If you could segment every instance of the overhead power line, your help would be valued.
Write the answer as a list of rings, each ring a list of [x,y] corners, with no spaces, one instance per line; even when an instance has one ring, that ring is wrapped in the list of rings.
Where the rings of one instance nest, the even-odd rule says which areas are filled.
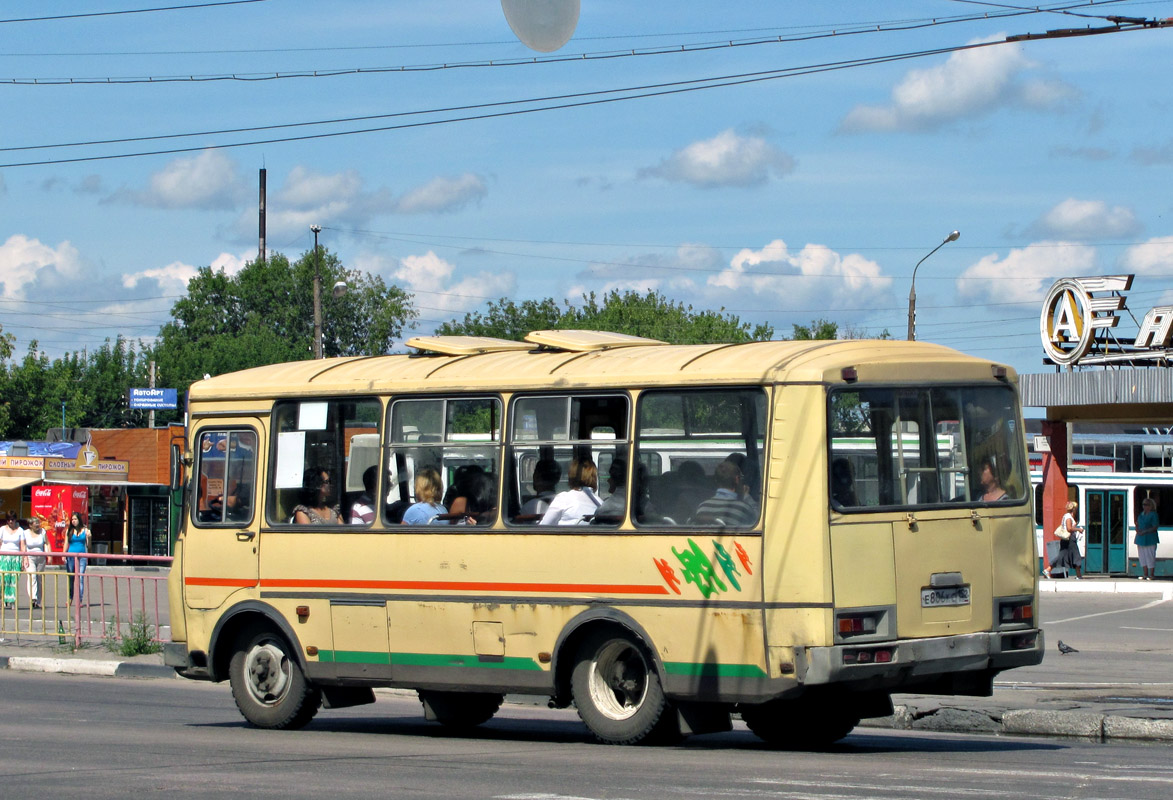
[[[267,0],[217,0],[219,1],[201,3],[148,8],[90,12],[81,12],[70,14],[22,18],[0,19],[0,24],[54,21],[84,18],[102,17],[198,9],[221,6],[226,6],[265,2]]]
[[[1014,7],[995,12],[873,23],[850,23],[844,26],[809,30],[803,33],[636,48],[589,53],[570,53],[502,59],[487,59],[407,65],[297,69],[260,72],[233,71],[221,73],[142,76],[106,76],[39,78],[0,78],[0,83],[29,86],[153,84],[220,82],[256,82],[396,73],[431,72],[442,70],[511,67],[669,55],[765,45],[787,44],[831,38],[901,32],[961,23],[1064,11],[1127,1],[1120,0],[1080,0],[1058,6],[1026,8]],[[1109,19],[1103,15],[1095,19]]]
[[[464,110],[499,109],[480,113],[380,126],[225,143],[217,143],[131,152],[38,160],[0,164],[0,168],[9,168],[111,160],[303,141],[418,128],[592,106],[714,89],[922,58],[1001,45],[1017,40],[1016,36],[1005,39],[809,65],[614,89],[599,90],[544,98],[532,98],[441,109],[391,113],[351,119],[357,121],[441,114]],[[1081,35],[1105,34],[1173,26],[1173,20],[1148,21],[1143,25],[1127,24],[1091,29]],[[234,132],[258,132],[266,130],[336,124],[344,121],[318,121],[234,129]],[[205,132],[122,138],[119,143],[143,142],[207,135]],[[96,145],[108,142],[63,143],[61,147]],[[8,151],[42,149],[43,145],[6,148]],[[1073,35],[1065,31],[1055,32],[1057,37]],[[518,105],[530,106],[525,108],[511,108]]]

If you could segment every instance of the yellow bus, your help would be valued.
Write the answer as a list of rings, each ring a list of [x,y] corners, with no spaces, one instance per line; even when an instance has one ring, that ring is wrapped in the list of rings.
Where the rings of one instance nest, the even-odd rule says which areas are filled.
[[[862,719],[890,714],[892,692],[989,695],[996,673],[1042,661],[1029,481],[1020,408],[1012,370],[937,345],[889,341],[793,341],[687,346],[593,331],[535,331],[523,342],[474,337],[421,337],[407,342],[414,354],[317,360],[268,366],[198,381],[188,391],[185,520],[169,581],[173,633],[165,659],[185,677],[228,682],[245,720],[264,728],[300,728],[319,710],[373,702],[375,686],[417,690],[426,718],[460,729],[486,722],[510,693],[549,696],[552,707],[574,706],[592,735],[605,743],[633,743],[729,729],[736,713],[755,734],[776,745],[812,746],[841,739]]]

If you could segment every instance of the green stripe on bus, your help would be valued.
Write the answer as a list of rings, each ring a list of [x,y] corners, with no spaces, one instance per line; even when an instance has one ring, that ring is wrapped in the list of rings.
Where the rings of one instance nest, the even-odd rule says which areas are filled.
[[[542,667],[533,659],[516,657],[508,658],[484,657],[468,655],[415,653],[390,653],[354,651],[320,650],[318,654],[319,662],[326,663],[370,664],[412,666],[505,669],[532,671],[541,671]]]
[[[768,676],[760,667],[750,664],[730,664],[686,662],[664,662],[665,671],[670,675],[708,677],[731,677],[764,678]]]

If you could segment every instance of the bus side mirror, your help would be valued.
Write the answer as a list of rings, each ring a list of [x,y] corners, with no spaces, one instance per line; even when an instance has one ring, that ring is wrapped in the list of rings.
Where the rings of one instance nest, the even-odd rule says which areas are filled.
[[[182,449],[180,445],[176,444],[172,444],[170,448],[170,490],[173,492],[178,491],[182,488],[183,482],[183,472]]]

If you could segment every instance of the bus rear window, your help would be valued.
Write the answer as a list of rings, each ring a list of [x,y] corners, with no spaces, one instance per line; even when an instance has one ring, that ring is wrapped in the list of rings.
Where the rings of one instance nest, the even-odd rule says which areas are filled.
[[[830,503],[839,510],[885,507],[908,507],[1015,502],[1024,501],[1029,483],[1024,466],[1022,433],[1019,428],[1015,395],[1009,387],[951,387],[919,388],[871,387],[832,391],[829,404],[830,450]]]

